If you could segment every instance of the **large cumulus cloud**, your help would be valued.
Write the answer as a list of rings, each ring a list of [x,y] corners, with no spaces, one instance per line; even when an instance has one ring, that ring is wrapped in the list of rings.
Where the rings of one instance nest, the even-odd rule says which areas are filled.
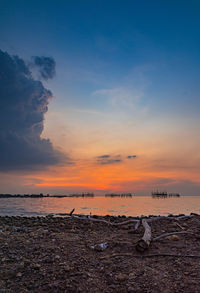
[[[55,61],[52,57],[44,57],[46,56],[38,57],[40,56],[35,56],[34,58],[33,56],[34,64],[39,70],[39,71],[41,78],[45,79],[45,80],[53,78],[55,75],[55,68],[56,64]]]
[[[49,100],[53,97],[51,91],[47,90],[40,81],[34,79],[28,67],[22,59],[17,56],[11,56],[7,53],[0,50],[0,170],[31,169],[40,168],[48,165],[57,164],[66,159],[66,157],[60,152],[54,149],[49,139],[41,139],[41,134],[43,130],[44,114],[47,113]]]

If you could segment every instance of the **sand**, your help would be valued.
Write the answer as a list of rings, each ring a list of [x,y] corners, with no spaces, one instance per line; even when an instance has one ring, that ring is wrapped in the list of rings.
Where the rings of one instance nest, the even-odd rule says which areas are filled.
[[[144,230],[141,224],[136,231],[133,224],[118,226],[112,226],[104,223],[87,220],[80,220],[75,218],[55,217],[0,217],[0,292],[11,292],[15,293],[32,292],[68,292],[88,292],[92,293],[99,292],[139,292],[143,293],[148,292],[200,292],[200,216],[196,215],[191,218],[174,221],[167,217],[150,223],[153,237],[164,233],[182,231],[192,232],[189,234],[181,234],[169,236],[151,243],[149,249],[142,253],[138,252],[135,248],[137,241],[144,235]],[[105,216],[96,218],[113,222],[121,222],[133,218]],[[94,248],[95,244],[104,243],[106,248],[102,251],[98,246]],[[199,256],[199,257],[187,257],[188,255]],[[166,256],[170,254],[175,256]]]

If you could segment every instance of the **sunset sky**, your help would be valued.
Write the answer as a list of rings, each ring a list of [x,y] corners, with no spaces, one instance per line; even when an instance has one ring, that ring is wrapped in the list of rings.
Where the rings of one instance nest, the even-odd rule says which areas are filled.
[[[200,195],[200,4],[198,0],[151,1],[107,0],[10,1],[0,0],[0,187],[0,193],[25,193],[40,192],[54,194],[67,194],[73,192],[90,191],[100,195],[109,192],[132,192],[138,195],[148,195],[155,189],[178,192],[184,195]]]

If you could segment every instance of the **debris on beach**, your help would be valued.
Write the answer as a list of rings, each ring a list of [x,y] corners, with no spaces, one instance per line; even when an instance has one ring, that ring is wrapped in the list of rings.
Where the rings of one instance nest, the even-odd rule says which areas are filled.
[[[108,246],[108,244],[106,243],[101,243],[99,244],[91,245],[90,248],[97,251],[104,251]]]

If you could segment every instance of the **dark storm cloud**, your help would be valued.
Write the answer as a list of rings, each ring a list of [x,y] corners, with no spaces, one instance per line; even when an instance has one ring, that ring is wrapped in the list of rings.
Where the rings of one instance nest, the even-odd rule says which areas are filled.
[[[49,79],[53,78],[55,75],[55,68],[56,64],[55,60],[51,57],[47,57],[41,56],[43,57],[36,56],[34,58],[33,56],[34,64],[34,65],[38,67],[39,71],[40,74],[42,78],[46,80]]]
[[[67,158],[62,153],[54,149],[50,140],[41,138],[41,134],[43,130],[44,114],[47,113],[49,100],[53,97],[51,91],[47,90],[40,81],[33,79],[32,75],[24,61],[20,58],[16,56],[11,56],[7,53],[0,50],[0,170],[31,169],[41,168],[45,166],[59,163]]]
[[[133,159],[137,157],[136,155],[131,155],[127,156],[127,159]]]
[[[101,155],[103,156],[98,156],[97,159],[97,163],[103,165],[118,163],[120,163],[122,161],[120,157],[120,155],[115,156],[107,155]]]

